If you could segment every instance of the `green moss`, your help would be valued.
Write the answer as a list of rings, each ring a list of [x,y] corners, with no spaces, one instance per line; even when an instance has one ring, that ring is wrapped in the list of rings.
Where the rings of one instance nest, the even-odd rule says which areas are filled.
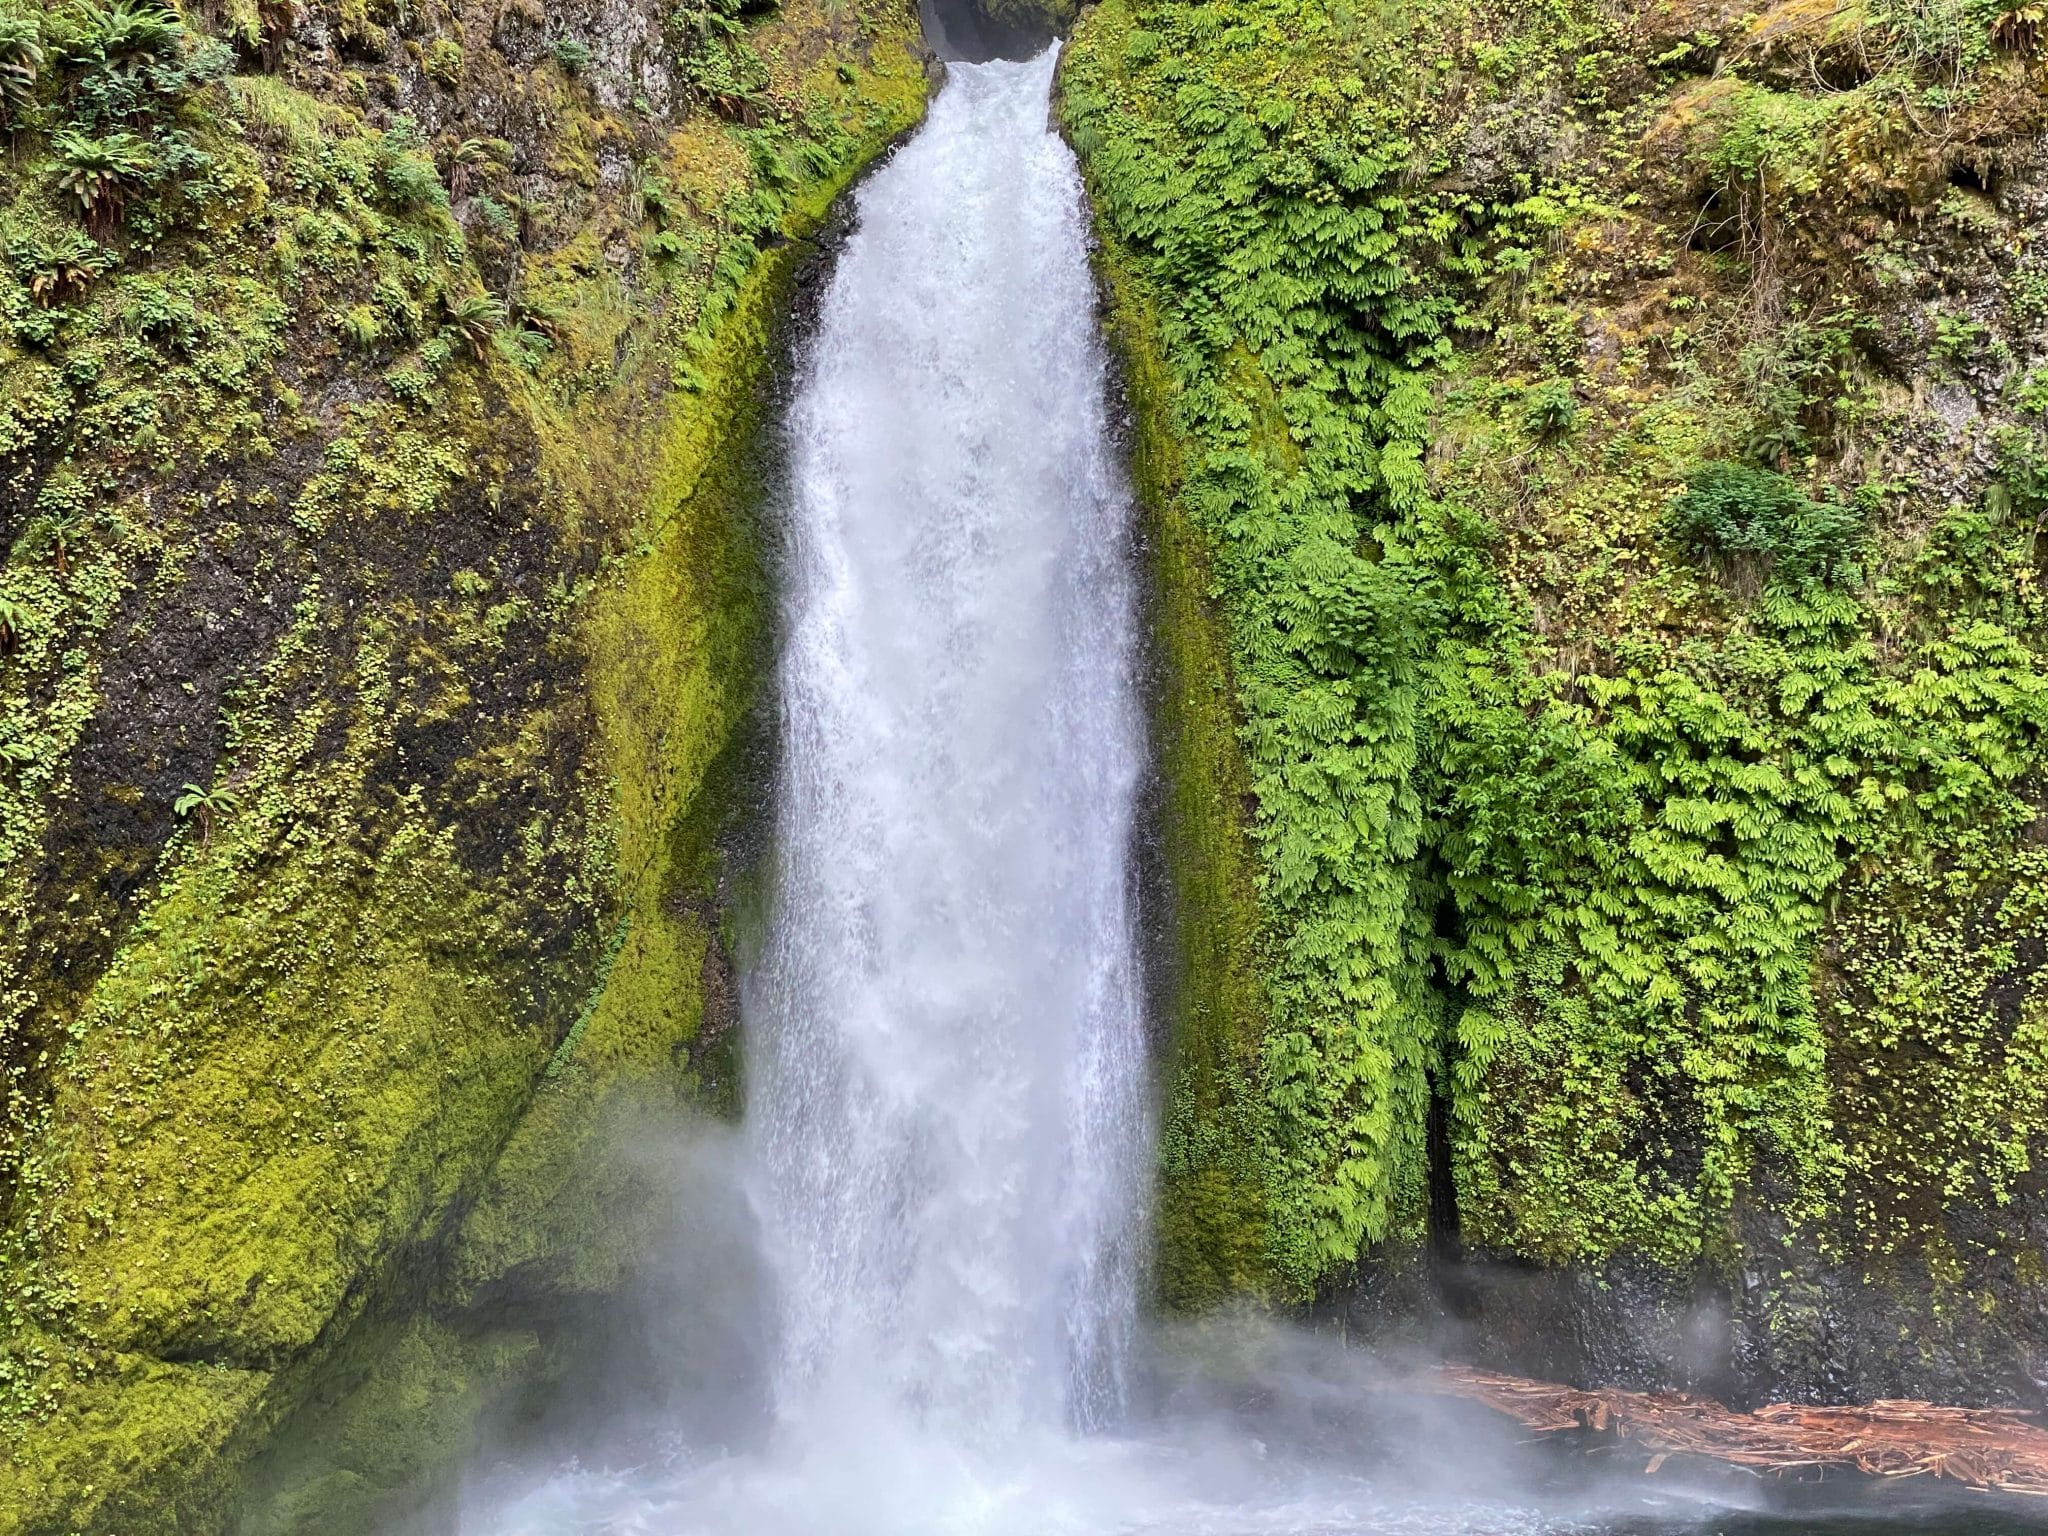
[[[206,831],[188,824],[163,885],[78,1010],[52,1081],[46,1131],[23,1164],[30,1223],[16,1225],[16,1311],[95,1347],[266,1366],[309,1349],[346,1310],[362,1276],[464,1196],[546,1056],[554,1024],[512,969],[531,948],[507,918],[529,919],[465,868],[454,830],[429,812],[421,786],[387,778],[402,727],[388,706],[395,638],[375,631],[349,659],[358,713],[339,697],[296,708],[289,702],[308,668],[337,661],[321,640],[331,614],[312,600],[243,702],[237,808]]]
[[[511,1390],[551,1374],[560,1364],[535,1330],[506,1326],[468,1335],[424,1315],[360,1328],[302,1401],[292,1434],[256,1467],[230,1527],[240,1536],[279,1536],[316,1531],[326,1536],[370,1536],[403,1527],[436,1509],[435,1495],[453,1485],[453,1475],[479,1447],[481,1426]]]
[[[206,1364],[173,1364],[135,1355],[83,1358],[60,1343],[37,1349],[41,1389],[65,1406],[63,1416],[43,1418],[20,1432],[0,1466],[0,1528],[13,1536],[67,1536],[72,1531],[160,1529],[207,1516],[220,1494],[218,1461],[270,1385],[267,1373]]]
[[[491,1185],[462,1230],[453,1271],[465,1292],[487,1287],[508,1272],[550,1266],[568,1291],[603,1291],[629,1265],[650,1218],[623,1150],[600,1146],[627,1108],[675,1107],[691,1098],[693,1045],[704,1023],[706,967],[715,965],[718,845],[736,808],[731,757],[742,749],[765,659],[765,596],[754,519],[760,507],[756,462],[766,372],[775,356],[771,328],[783,305],[792,259],[781,254],[754,265],[697,370],[702,387],[670,419],[644,537],[606,571],[591,599],[587,630],[592,694],[610,783],[623,907],[615,952],[582,1020],[494,1169]]]
[[[1276,1285],[1268,1243],[1264,1106],[1256,1087],[1263,1004],[1256,953],[1261,929],[1252,846],[1243,818],[1249,796],[1228,653],[1205,546],[1179,500],[1184,478],[1172,381],[1154,343],[1155,321],[1141,282],[1127,267],[1104,272],[1112,302],[1111,331],[1137,424],[1132,467],[1145,518],[1152,573],[1149,613],[1161,674],[1153,711],[1154,741],[1163,786],[1162,829],[1173,903],[1173,941],[1167,990],[1171,1037],[1156,1214],[1158,1292],[1167,1307],[1194,1312],[1231,1297],[1263,1295]],[[1115,262],[1113,246],[1097,251],[1104,265]]]

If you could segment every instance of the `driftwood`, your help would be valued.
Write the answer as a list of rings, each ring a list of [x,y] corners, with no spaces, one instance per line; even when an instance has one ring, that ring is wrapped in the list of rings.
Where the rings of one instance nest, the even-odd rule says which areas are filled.
[[[1907,1400],[1881,1400],[1857,1407],[1808,1407],[1780,1403],[1749,1412],[1733,1411],[1710,1399],[1678,1394],[1578,1389],[1455,1365],[1443,1365],[1416,1378],[1413,1384],[1424,1391],[1474,1400],[1544,1436],[1587,1431],[1634,1444],[1647,1454],[1646,1472],[1655,1473],[1669,1456],[1697,1457],[1774,1474],[1805,1474],[1837,1469],[1886,1478],[1931,1476],[1986,1490],[2048,1497],[2048,1431],[2019,1411],[1948,1407]]]

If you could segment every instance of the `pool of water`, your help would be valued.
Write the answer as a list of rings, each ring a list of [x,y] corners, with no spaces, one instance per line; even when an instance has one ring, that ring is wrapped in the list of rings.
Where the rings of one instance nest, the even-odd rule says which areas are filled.
[[[1480,1407],[1389,1388],[1369,1358],[1328,1341],[1289,1335],[1260,1372],[1181,1377],[1159,1392],[1148,1414],[1119,1433],[978,1433],[972,1424],[919,1422],[917,1414],[877,1415],[871,1403],[822,1404],[725,1450],[665,1429],[604,1435],[593,1454],[501,1468],[471,1486],[459,1528],[479,1536],[1081,1536],[1792,1536],[1899,1536],[2037,1536],[2048,1531],[2048,1502],[1984,1495],[1930,1480],[1782,1480],[1708,1463],[1670,1460],[1649,1476],[1645,1452],[1626,1443],[1534,1441]]]

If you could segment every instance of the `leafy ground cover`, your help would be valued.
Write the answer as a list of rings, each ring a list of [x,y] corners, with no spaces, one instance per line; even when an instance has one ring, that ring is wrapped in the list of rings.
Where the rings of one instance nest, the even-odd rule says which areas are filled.
[[[1779,1268],[1764,1243],[1816,1245],[1882,1280],[1896,1257],[1932,1288],[1936,1315],[2005,1282],[2041,1148],[2042,930],[2034,905],[2048,703],[2040,535],[2044,510],[2039,29],[1999,3],[1702,5],[1107,0],[1087,17],[1063,67],[1063,117],[1088,169],[1142,426],[1175,454],[1152,488],[1203,552],[1196,581],[1227,659],[1254,877],[1261,1020],[1197,996],[1199,1019],[1239,1021],[1230,1040],[1186,1040],[1167,1139],[1168,1243],[1263,1249],[1265,1290],[1302,1295],[1341,1279],[1374,1243],[1420,1241],[1438,1180],[1440,1237],[1547,1263]],[[1244,1265],[1168,1254],[1169,1299],[1205,1301]],[[1169,653],[1205,620],[1167,609]]]

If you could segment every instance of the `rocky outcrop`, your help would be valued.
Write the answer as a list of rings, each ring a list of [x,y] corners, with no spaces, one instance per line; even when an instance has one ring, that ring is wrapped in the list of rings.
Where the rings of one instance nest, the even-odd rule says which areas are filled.
[[[1079,11],[1078,0],[920,0],[927,35],[945,56],[974,61],[1002,58],[1019,59],[1035,55],[1070,29]]]

